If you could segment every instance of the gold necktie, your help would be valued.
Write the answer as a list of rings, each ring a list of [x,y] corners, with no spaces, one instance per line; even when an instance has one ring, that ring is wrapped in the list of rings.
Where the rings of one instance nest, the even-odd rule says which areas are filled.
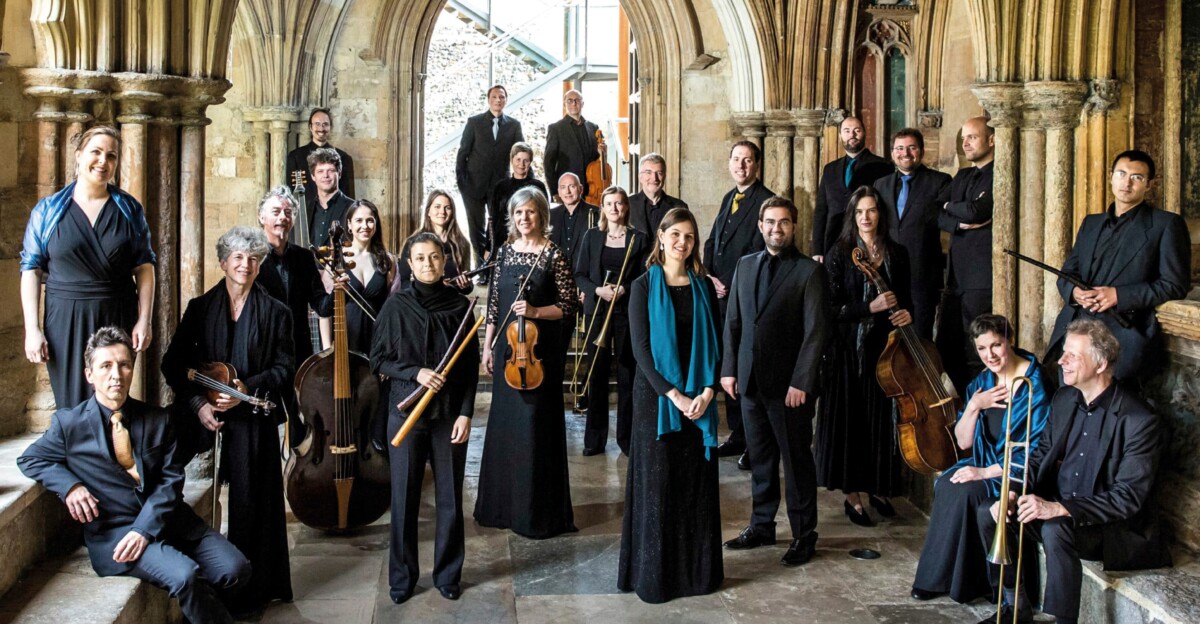
[[[128,430],[122,425],[123,415],[120,411],[114,411],[111,418],[113,446],[117,461],[139,484],[140,478],[133,455],[131,440]]]
[[[745,195],[741,193],[736,193],[733,199],[731,207],[731,214],[735,214],[739,209],[741,200],[744,199]]]

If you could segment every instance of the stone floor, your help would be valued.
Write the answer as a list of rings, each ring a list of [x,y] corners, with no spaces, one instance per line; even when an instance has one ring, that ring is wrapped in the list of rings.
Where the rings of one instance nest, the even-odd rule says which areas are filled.
[[[615,588],[626,464],[612,440],[607,455],[582,457],[583,418],[568,414],[568,442],[573,502],[578,533],[543,541],[529,540],[501,530],[478,527],[468,515],[462,599],[453,602],[443,599],[431,585],[433,524],[432,483],[427,483],[420,523],[422,577],[415,596],[402,606],[390,603],[387,580],[388,516],[352,536],[335,537],[289,522],[295,603],[273,605],[261,618],[261,623],[294,623],[487,622],[648,622],[746,623],[791,622],[872,623],[975,623],[992,608],[985,604],[959,605],[944,598],[920,604],[907,595],[925,532],[926,518],[904,500],[897,501],[899,517],[869,529],[851,524],[843,513],[840,493],[820,493],[818,554],[808,565],[792,570],[777,563],[787,546],[784,539],[776,547],[725,553],[725,582],[717,593],[652,606]],[[735,536],[749,519],[749,472],[738,471],[732,458],[721,460],[722,513],[725,539]],[[464,491],[465,509],[473,509],[488,401],[481,399],[471,439]],[[883,557],[872,561],[853,560],[847,553],[854,548],[878,549]],[[781,507],[779,518],[781,532],[787,524]]]

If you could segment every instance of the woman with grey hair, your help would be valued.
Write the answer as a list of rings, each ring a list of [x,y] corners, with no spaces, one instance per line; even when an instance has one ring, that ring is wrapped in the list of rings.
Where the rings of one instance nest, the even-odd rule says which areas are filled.
[[[228,481],[228,539],[250,559],[253,571],[251,580],[230,606],[235,615],[259,612],[272,600],[292,600],[282,476],[278,458],[279,439],[277,426],[284,419],[282,408],[266,414],[224,393],[211,402],[204,389],[188,380],[188,370],[213,362],[231,363],[238,377],[231,384],[246,394],[261,396],[278,404],[289,391],[295,368],[291,316],[286,306],[256,283],[262,261],[271,248],[262,230],[237,226],[219,237],[216,248],[224,278],[203,295],[190,301],[163,359],[162,373],[176,395],[177,433],[184,464],[196,453],[212,446],[214,432],[223,432],[221,479]]]
[[[575,530],[569,487],[563,395],[564,350],[560,347],[562,317],[573,312],[577,303],[575,283],[566,253],[548,239],[548,205],[546,197],[537,189],[525,188],[516,192],[509,203],[509,221],[513,227],[508,242],[496,250],[497,266],[493,269],[489,294],[483,360],[488,373],[501,372],[511,351],[506,329],[519,316],[537,326],[537,344],[533,354],[540,359],[545,376],[538,387],[525,389],[508,385],[501,374],[495,376],[491,409],[482,455],[475,518],[483,526],[509,529],[528,538],[540,539]]]
[[[518,142],[510,149],[510,161],[511,177],[497,182],[493,187],[489,196],[488,206],[492,211],[492,257],[505,242],[506,233],[511,240],[512,230],[511,220],[506,224],[499,210],[510,208],[510,201],[517,191],[527,188],[539,190],[545,198],[549,197],[545,184],[534,176],[532,165],[534,153],[532,148],[528,143]]]

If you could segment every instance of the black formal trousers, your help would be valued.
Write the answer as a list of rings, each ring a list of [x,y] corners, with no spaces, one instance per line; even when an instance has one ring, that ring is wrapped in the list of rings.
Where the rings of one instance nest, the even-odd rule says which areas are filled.
[[[441,587],[459,584],[465,555],[462,489],[465,471],[467,444],[451,444],[451,435],[456,415],[420,423],[411,430],[399,447],[389,446],[391,469],[391,539],[389,561],[389,583],[392,597],[402,594],[411,594],[420,575],[418,561],[418,520],[426,463],[432,465],[436,513],[433,576],[434,586]],[[389,418],[390,436],[398,431],[405,420],[393,409]]]
[[[735,446],[745,446],[747,437],[744,430],[743,413],[740,399],[731,397],[722,390],[726,414],[726,421],[730,430],[730,434],[727,441]],[[722,326],[718,328],[718,335],[723,336],[728,303],[728,296],[718,300],[719,317]],[[728,357],[737,358],[737,353],[722,353],[722,357]],[[726,284],[726,288],[732,288],[732,280]]]
[[[936,343],[947,372],[962,397],[967,386],[984,368],[970,337],[969,327],[972,321],[981,314],[992,313],[992,291],[988,289],[971,289],[955,290],[948,288],[943,293],[942,304]]]
[[[609,348],[602,348],[591,345],[596,351],[588,393],[588,407],[583,446],[587,450],[603,450],[607,443],[609,428],[609,382],[614,361],[616,365],[618,386],[617,397],[616,441],[622,453],[628,456],[630,441],[633,404],[633,387],[636,365],[630,341],[628,314],[618,309],[612,316],[608,333]],[[586,376],[586,371],[580,371],[580,384]],[[592,334],[598,334],[601,325],[597,325]],[[603,324],[603,316],[596,321]]]
[[[797,408],[787,408],[782,397],[777,399],[764,397],[757,388],[751,387],[741,398],[748,454],[752,470],[752,506],[751,527],[760,534],[771,537],[775,535],[775,517],[781,500],[779,464],[783,461],[784,493],[787,504],[787,514],[793,538],[805,538],[814,533],[817,525],[817,490],[815,460],[812,452],[814,404],[811,394],[807,403]]]
[[[1062,618],[1078,619],[1082,584],[1082,568],[1081,559],[1100,560],[1103,555],[1102,527],[1075,527],[1072,518],[1055,518],[1047,521],[1036,521],[1026,525],[1026,540],[1036,539],[1042,543],[1046,560],[1045,593],[1042,605],[1043,612]],[[991,515],[990,508],[993,501],[985,501],[976,508],[977,524],[984,547],[990,549],[997,524]],[[1008,522],[1008,542],[1012,560],[1016,562],[1017,522]],[[1015,583],[1015,564],[1004,567],[1004,587],[1012,588]],[[994,587],[999,587],[999,566],[988,563],[989,578]],[[1026,592],[1034,600],[1037,592]],[[1026,583],[1023,572],[1022,585]]]
[[[245,584],[251,576],[251,564],[243,554],[218,532],[210,528],[199,539],[160,541],[151,542],[128,574],[167,590],[171,597],[178,599],[183,616],[192,624],[233,623],[232,618],[220,598],[220,593],[231,593]]]
[[[489,210],[485,199],[471,197],[465,194],[462,196],[467,218],[468,237],[476,258],[474,265],[465,261],[464,263],[474,267],[481,266],[490,244],[490,234],[486,220]]]

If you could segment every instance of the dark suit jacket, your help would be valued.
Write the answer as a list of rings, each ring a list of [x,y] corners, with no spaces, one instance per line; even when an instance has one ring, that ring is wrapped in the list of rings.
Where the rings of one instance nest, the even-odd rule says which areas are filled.
[[[127,573],[134,563],[117,563],[112,559],[115,546],[129,531],[136,530],[153,542],[175,539],[198,539],[209,528],[183,500],[184,464],[176,459],[176,440],[167,411],[129,398],[122,408],[133,447],[135,463],[142,481],[138,484],[117,462],[108,442],[106,422],[94,397],[74,407],[61,409],[54,413],[49,429],[18,458],[17,463],[23,473],[63,499],[75,485],[82,484],[98,501],[99,517],[84,525],[84,538],[94,570],[102,577]]]
[[[689,209],[688,204],[681,199],[670,196],[664,192],[660,192],[660,200],[651,215],[651,206],[644,192],[639,192],[629,197],[629,223],[632,227],[655,236],[662,218],[666,213],[675,208]]]
[[[943,204],[949,200],[950,175],[920,165],[913,173],[904,215],[902,219],[898,216],[896,202],[901,186],[900,172],[896,171],[877,180],[874,185],[881,197],[882,204],[879,208],[888,210],[891,222],[891,238],[905,247],[909,255],[913,294],[916,298],[919,293],[939,290],[944,283],[943,271],[943,258],[938,220]]]
[[[593,227],[586,232],[578,250],[575,266],[575,278],[577,286],[585,294],[584,307],[585,314],[590,315],[595,313],[598,300],[595,290],[603,285],[604,273],[601,262],[602,249],[607,237],[606,233]],[[618,277],[615,270],[611,279],[614,285],[619,279],[627,294],[630,285],[646,271],[646,259],[652,248],[652,241],[647,233],[631,228],[627,232],[625,249],[629,254],[623,278]]]
[[[746,191],[736,214],[730,215],[733,198],[737,192],[736,188],[730,191],[724,196],[721,206],[703,250],[703,265],[710,275],[717,277],[727,288],[730,284],[737,264],[742,256],[763,250],[765,246],[757,225],[759,208],[762,202],[776,195],[760,181],[755,181]]]
[[[492,115],[489,110],[468,119],[463,132],[456,159],[456,177],[460,192],[464,195],[483,202],[495,184],[509,175],[509,154],[514,143],[525,141],[520,122],[506,115],[501,115],[497,139],[492,136]]]
[[[287,306],[291,312],[294,354],[296,363],[303,363],[313,352],[308,309],[318,310],[326,295],[317,264],[311,251],[289,243],[282,259],[272,250],[262,262],[256,282],[264,288],[270,296]],[[286,263],[290,287],[286,290],[276,267],[281,262]]]
[[[831,336],[832,323],[827,279],[824,266],[798,253],[782,260],[763,308],[758,308],[756,293],[759,271],[769,252],[763,251],[740,258],[731,286],[724,328],[724,354],[721,377],[737,377],[740,392],[748,392],[752,384],[768,398],[782,399],[789,386],[810,394],[809,404],[817,390],[818,373],[821,357]]]
[[[310,141],[310,143],[299,147],[289,152],[286,160],[287,176],[285,182],[290,189],[292,185],[292,172],[300,171],[304,173],[305,181],[306,199],[310,202],[316,201],[316,187],[311,178],[306,158],[314,151],[321,147]],[[354,197],[354,165],[352,157],[341,149],[334,147],[335,151],[339,154],[342,164],[342,169],[339,180],[339,189],[347,196]],[[327,143],[327,147],[333,147]]]
[[[598,207],[581,201],[575,211],[584,211],[576,217],[570,245],[567,244],[567,231],[566,208],[561,205],[556,205],[550,209],[550,222],[552,229],[549,237],[552,242],[566,252],[573,271],[578,266],[576,262],[581,241],[583,240],[586,231],[596,226],[601,218]]]
[[[963,230],[958,227],[960,223],[975,224],[986,223],[992,219],[993,209],[992,187],[994,163],[990,163],[981,168],[970,167],[959,170],[951,184],[949,202],[945,209],[939,211],[938,224],[940,229],[950,234],[948,285],[959,292],[966,290],[990,290],[992,286],[992,229],[991,224],[978,229]]]
[[[823,169],[818,190],[814,215],[811,252],[815,255],[824,255],[833,245],[839,236],[845,211],[851,194],[861,186],[870,186],[878,179],[893,172],[894,168],[891,162],[864,149],[857,158],[849,187],[845,183],[845,169],[850,158],[845,156],[827,164]]]
[[[1116,286],[1118,302],[1115,310],[1126,313],[1132,319],[1132,328],[1122,328],[1111,314],[1095,315],[1080,308],[1071,296],[1073,285],[1060,278],[1057,285],[1065,304],[1057,318],[1049,344],[1053,350],[1063,338],[1070,322],[1081,317],[1099,318],[1108,326],[1122,346],[1115,373],[1118,379],[1132,379],[1154,362],[1144,356],[1162,338],[1154,307],[1169,300],[1185,298],[1190,284],[1190,239],[1186,224],[1179,215],[1162,211],[1144,203],[1135,223],[1128,224],[1134,231],[1124,235],[1136,240],[1137,244],[1122,246],[1113,265],[1116,274],[1095,275],[1092,271],[1098,237],[1106,215],[1088,215],[1082,223],[1073,248],[1063,267],[1064,272],[1079,276],[1087,283],[1097,286]]]
[[[1096,465],[1097,473],[1082,477],[1093,483],[1097,494],[1060,501],[1067,509],[1076,527],[1099,527],[1103,535],[1103,560],[1106,570],[1129,570],[1161,567],[1170,564],[1170,556],[1155,517],[1149,513],[1147,503],[1157,471],[1160,443],[1159,419],[1141,399],[1117,386],[1114,393],[1110,412],[1106,415],[1099,442],[1105,458]],[[1029,460],[1029,473],[1033,478],[1033,492],[1048,500],[1060,500],[1057,488],[1058,470],[1063,460],[1080,393],[1074,387],[1059,388],[1052,400],[1049,422]]]
[[[549,125],[544,153],[544,169],[551,196],[557,193],[559,177],[569,171],[578,175],[586,197],[588,191],[585,173],[588,164],[599,157],[598,144],[595,137],[598,126],[594,123],[581,118],[587,139],[582,144],[572,125],[576,122],[567,115],[562,119]]]

